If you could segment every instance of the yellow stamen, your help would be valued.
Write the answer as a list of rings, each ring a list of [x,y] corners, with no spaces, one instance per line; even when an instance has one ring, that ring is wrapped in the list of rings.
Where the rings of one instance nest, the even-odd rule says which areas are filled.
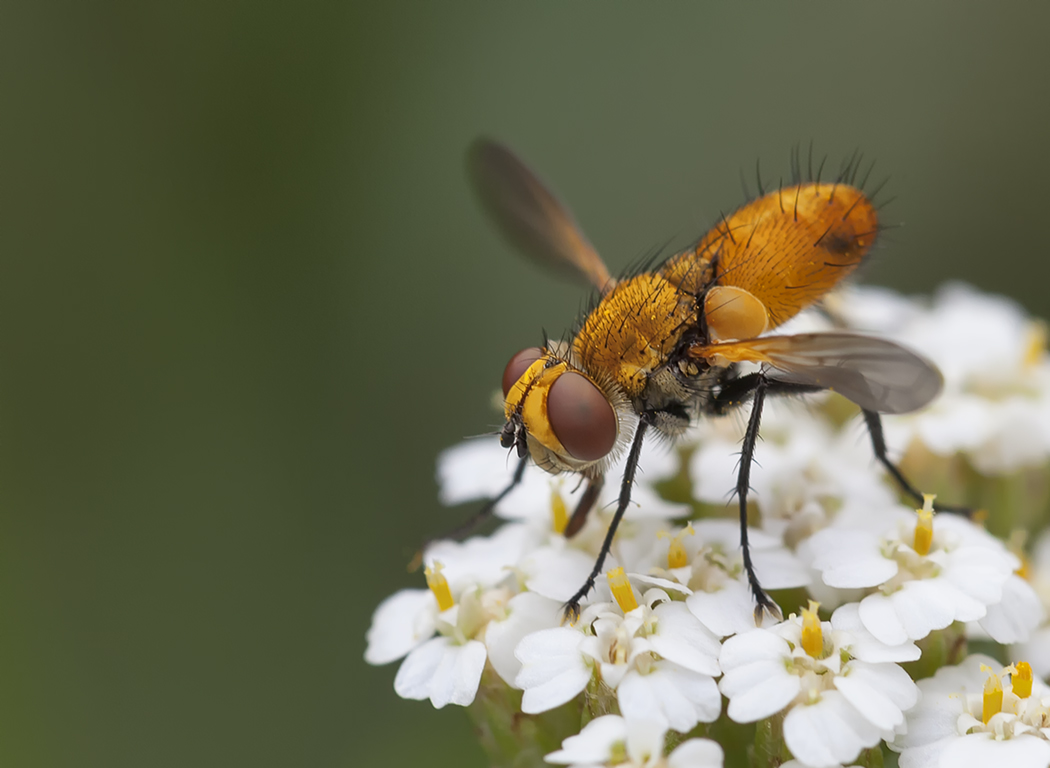
[[[668,552],[667,560],[669,569],[681,568],[688,565],[688,555],[682,542],[684,535],[694,535],[695,533],[690,521],[683,529],[673,536],[665,531],[661,531],[657,534],[658,538],[663,538],[667,537],[671,539]]]
[[[1029,326],[1026,342],[1024,358],[1023,362],[1026,367],[1034,366],[1040,359],[1047,350],[1048,332],[1046,324],[1041,321],[1035,321]]]
[[[450,608],[455,604],[451,594],[449,584],[441,572],[443,565],[439,561],[435,561],[432,566],[428,566],[424,572],[428,587],[429,587],[437,600],[440,611],[444,611]]]
[[[607,577],[613,595],[618,605],[625,614],[637,608],[638,604],[628,579],[623,568],[619,567],[608,572]]]
[[[802,609],[802,634],[801,641],[804,651],[813,658],[818,658],[822,656],[824,646],[821,623],[817,613],[820,604],[810,599],[808,608]]]
[[[1031,567],[1029,558],[1023,553],[1018,554],[1021,565],[1015,572],[1018,576],[1026,581],[1031,581]]]
[[[1027,662],[1021,661],[1014,665],[1015,670],[1012,676],[1012,691],[1017,697],[1022,699],[1030,697],[1032,692],[1033,679],[1031,665]]]
[[[1031,575],[1031,563],[1025,551],[1025,545],[1027,538],[1027,531],[1020,529],[1016,529],[1011,534],[1007,542],[1007,547],[1011,553],[1017,557],[1020,563],[1019,567],[1015,571],[1016,575],[1029,582]]]
[[[924,556],[928,554],[931,548],[933,533],[933,502],[935,498],[935,494],[924,494],[924,504],[922,509],[917,510],[918,518],[914,534],[914,541],[913,548],[920,555]]]
[[[981,665],[981,670],[989,674],[984,686],[983,696],[982,717],[982,722],[987,724],[992,717],[1001,711],[1003,699],[1003,690],[999,676],[993,672],[993,670],[985,665]]]
[[[562,534],[565,530],[567,526],[569,518],[566,505],[557,487],[552,487],[551,494],[551,505],[552,527],[555,533]]]

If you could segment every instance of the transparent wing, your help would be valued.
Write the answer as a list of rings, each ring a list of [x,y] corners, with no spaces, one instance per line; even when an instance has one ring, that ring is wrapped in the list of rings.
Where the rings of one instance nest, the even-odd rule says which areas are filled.
[[[831,332],[767,337],[694,348],[694,356],[709,358],[719,355],[730,361],[764,362],[778,371],[777,380],[821,387],[838,392],[866,410],[893,414],[914,411],[926,405],[940,393],[944,382],[937,368],[925,358],[901,345],[885,339],[854,334]]]
[[[609,272],[594,248],[580,230],[571,214],[518,157],[505,146],[487,139],[477,139],[468,151],[468,169],[471,180],[482,204],[511,242],[530,258],[578,281],[589,283],[604,292],[614,285]]]

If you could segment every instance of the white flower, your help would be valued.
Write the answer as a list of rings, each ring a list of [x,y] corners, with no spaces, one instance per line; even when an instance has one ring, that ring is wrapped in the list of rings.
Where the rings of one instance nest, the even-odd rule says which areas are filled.
[[[860,752],[892,734],[904,721],[903,711],[914,705],[918,695],[915,685],[898,665],[887,660],[895,656],[894,650],[878,646],[868,638],[858,641],[849,630],[835,628],[834,622],[820,622],[815,614],[816,603],[803,613],[769,629],[755,629],[725,640],[719,660],[724,674],[718,688],[729,698],[728,717],[738,722],[755,722],[787,709],[783,725],[784,741],[794,757],[808,767],[827,768],[854,759]],[[896,650],[900,661],[914,656],[906,645]],[[853,617],[839,625],[848,625]]]
[[[832,527],[816,533],[806,544],[813,557],[813,564],[826,584],[840,588],[877,588],[860,601],[859,616],[865,627],[883,643],[894,645],[921,638],[956,621],[984,620],[989,607],[1004,600],[1004,587],[1020,563],[1002,543],[969,521],[955,515],[932,515],[932,497],[927,497],[926,505],[917,515],[900,510],[879,516],[889,525],[881,537],[865,530]],[[1011,636],[1015,628],[1009,619],[1014,607],[1012,602],[985,628]]]
[[[582,528],[569,540],[562,534],[582,494],[586,483],[549,474],[531,465],[526,468],[522,481],[495,507],[498,515],[518,522],[504,527],[522,531],[516,535],[522,545],[516,557],[506,556],[498,564],[500,568],[515,567],[525,588],[563,603],[573,596],[589,576],[611,521],[619,491],[618,477],[622,470],[622,462],[611,468],[600,496]],[[623,566],[633,571],[640,558],[648,553],[657,532],[668,527],[665,517],[686,515],[689,507],[664,501],[652,488],[650,483],[678,470],[678,457],[656,442],[643,450],[638,477],[632,492],[632,502],[618,528],[605,568]],[[467,441],[444,451],[437,462],[441,501],[448,504],[496,496],[511,481],[515,462],[494,438]],[[449,542],[439,542],[427,548],[427,558],[447,559],[441,549]],[[584,606],[594,596],[585,597]]]
[[[440,502],[448,506],[474,500],[493,498],[505,489],[513,477],[518,460],[515,455],[502,447],[495,436],[465,441],[442,452],[438,458],[437,475]],[[541,527],[550,525],[552,491],[561,494],[570,515],[586,485],[577,478],[556,477],[529,463],[520,483],[495,506],[496,513],[505,519],[538,523]],[[627,513],[628,517],[677,517],[689,512],[686,506],[665,501],[652,488],[652,484],[678,471],[678,456],[664,444],[650,440],[643,447],[632,495],[632,504]],[[599,509],[614,504],[618,496],[626,457],[622,457],[606,472],[606,481],[595,507]]]
[[[1050,687],[1032,678],[1030,669],[1008,668],[997,674],[1001,666],[990,657],[972,656],[956,667],[941,667],[933,677],[920,681],[921,701],[907,716],[907,729],[889,745],[900,753],[900,768],[935,768],[942,766],[965,768],[985,768],[989,766],[1009,766],[1013,768],[1045,768],[1050,762]]]
[[[516,562],[527,547],[523,526],[506,526],[490,537],[476,537],[464,543],[441,541],[428,548],[428,562],[439,563],[440,577],[448,593],[445,608],[454,601],[453,597],[471,589],[504,586],[511,580],[506,565]],[[367,636],[366,661],[372,664],[385,664],[400,658],[433,636],[436,630],[438,616],[442,609],[433,589],[405,589],[385,599],[376,610]]]
[[[594,680],[615,691],[621,712],[628,718],[659,719],[673,729],[684,733],[700,722],[711,722],[719,716],[721,702],[713,677],[719,674],[717,659],[720,644],[680,602],[672,602],[663,590],[649,589],[641,603],[621,572],[612,582],[617,603],[595,603],[585,609],[574,627],[556,627],[525,636],[515,652],[523,667],[515,682],[524,690],[522,710],[530,714],[546,711],[573,699]]]
[[[869,440],[861,430],[852,428],[836,432],[820,415],[797,404],[772,401],[764,412],[762,430],[751,471],[749,500],[756,503],[761,514],[763,530],[781,539],[791,549],[802,540],[840,518],[864,520],[874,509],[890,506],[895,499],[892,487],[886,483],[881,469],[875,465]],[[694,494],[698,500],[715,505],[736,504],[733,494],[736,485],[743,431],[711,426],[712,435],[704,440],[691,459],[690,472],[694,482]]]
[[[903,302],[887,298],[885,291],[867,305],[881,304],[883,309],[867,314],[851,312],[851,304],[864,305],[857,297],[872,296],[870,289],[855,289],[850,300],[842,303],[844,312],[858,329],[870,330],[893,337],[929,357],[940,368],[945,380],[944,392],[928,407],[917,414],[885,417],[887,442],[893,452],[903,452],[915,438],[936,454],[946,457],[962,451],[983,474],[1006,474],[1022,467],[1043,463],[1050,455],[1050,362],[1045,349],[1045,328],[1029,318],[1020,306],[1003,297],[981,293],[968,286],[954,282],[939,290],[927,308],[915,303],[910,311]],[[898,311],[887,310],[890,304],[896,304]]]
[[[739,524],[733,520],[709,519],[692,523],[675,533],[662,536],[649,556],[648,574],[632,574],[632,578],[642,582],[673,589],[678,585],[688,596],[686,603],[692,613],[714,634],[720,637],[754,629],[754,600],[749,588],[743,566]],[[753,563],[760,581],[766,589],[787,589],[808,585],[811,577],[800,561],[775,538],[757,529],[749,529],[748,535]]]
[[[615,766],[619,768],[720,768],[723,764],[723,750],[717,743],[708,739],[690,739],[680,744],[675,750],[665,757],[664,746],[667,728],[662,721],[628,719],[615,715],[606,715],[590,721],[578,735],[565,739],[562,748],[546,756],[545,760],[550,763],[574,766],[578,768],[596,768],[600,766]]]
[[[451,704],[466,705],[473,701],[487,660],[508,684],[512,684],[521,667],[512,653],[518,641],[527,633],[557,624],[560,604],[534,593],[517,593],[514,578],[504,568],[502,583],[494,583],[492,571],[493,552],[507,552],[505,539],[516,533],[508,526],[503,534],[486,539],[474,539],[462,545],[442,544],[446,554],[461,554],[456,566],[443,567],[439,560],[427,567],[428,590],[402,590],[384,601],[375,612],[367,637],[366,661],[375,664],[387,663],[407,655],[394,680],[395,692],[407,699],[430,699],[435,708]],[[469,580],[470,576],[491,581],[487,588]]]
[[[1033,610],[1034,614],[1042,617],[1042,626],[1038,629],[1025,641],[1020,642],[1009,649],[1011,659],[1015,661],[1028,660],[1037,677],[1045,679],[1050,677],[1050,624],[1045,620],[1050,612],[1050,530],[1043,532],[1033,547],[1031,556],[1025,569],[1031,587],[1040,600],[1041,607]]]

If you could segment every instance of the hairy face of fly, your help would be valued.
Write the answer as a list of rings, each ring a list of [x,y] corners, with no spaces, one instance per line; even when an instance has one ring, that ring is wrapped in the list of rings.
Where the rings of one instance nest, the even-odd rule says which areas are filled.
[[[609,382],[598,383],[572,363],[567,345],[552,345],[549,349],[529,348],[514,355],[506,367],[503,378],[506,423],[501,434],[501,443],[508,448],[515,447],[519,456],[529,454],[536,465],[555,475],[568,470],[596,476],[617,452],[617,448],[626,441],[632,413],[624,398],[611,389]]]

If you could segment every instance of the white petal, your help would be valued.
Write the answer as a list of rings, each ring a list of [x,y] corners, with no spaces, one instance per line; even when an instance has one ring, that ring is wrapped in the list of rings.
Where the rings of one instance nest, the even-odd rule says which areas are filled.
[[[874,690],[885,696],[898,708],[903,711],[909,710],[916,705],[920,697],[919,688],[904,669],[893,663],[871,663],[855,660],[850,663],[849,677],[863,681]]]
[[[792,702],[801,690],[801,682],[798,676],[787,671],[784,665],[784,659],[773,661],[757,661],[726,672],[719,683],[720,691],[731,700],[726,711],[732,720],[742,723],[753,722],[770,716],[782,710]]]
[[[811,705],[796,705],[786,716],[783,727],[785,742],[794,757],[812,768],[828,768],[854,759],[863,748],[875,745],[880,741],[880,735],[876,728],[857,712],[838,691],[825,691],[820,701]]]
[[[651,720],[625,717],[627,732],[627,755],[632,765],[652,765],[663,757],[665,738],[667,731],[666,723],[661,719]]]
[[[491,622],[486,626],[484,638],[489,660],[495,670],[506,683],[514,687],[516,678],[521,668],[521,663],[514,654],[518,644],[527,635],[540,629],[557,627],[560,619],[560,603],[530,592],[525,592],[512,597],[507,605],[508,615],[504,620]]]
[[[761,660],[781,662],[790,657],[790,649],[786,640],[778,634],[765,629],[752,629],[747,632],[729,638],[723,643],[719,660],[723,672]]]
[[[813,567],[822,572],[822,580],[830,586],[841,588],[860,588],[877,586],[886,582],[898,572],[897,562],[882,555],[878,538],[866,531],[829,528],[815,534],[809,541],[809,547],[814,554]]]
[[[408,590],[399,591],[387,598],[377,607],[367,634],[367,646],[364,659],[371,664],[385,664],[400,658],[434,634],[437,612],[437,603],[430,590]]]
[[[904,662],[918,660],[921,655],[920,649],[913,643],[908,641],[899,645],[887,645],[877,640],[864,626],[860,619],[858,603],[849,603],[838,608],[831,617],[831,624],[835,629],[849,633],[853,637],[849,644],[849,653],[856,658],[870,663],[885,662]]]
[[[694,738],[681,743],[667,758],[668,768],[723,768],[724,754],[722,747],[716,742],[709,739]]]
[[[439,486],[439,497],[443,505],[453,505],[476,499],[495,496],[507,485],[513,474],[514,468],[508,465],[508,454],[494,438],[467,440],[445,450],[437,458],[437,478]]]
[[[718,676],[721,671],[717,661],[720,649],[720,644],[715,636],[706,629],[683,603],[661,603],[653,612],[657,620],[656,632],[649,639],[652,649],[661,656],[690,670],[712,676]]]
[[[629,580],[634,584],[649,585],[674,592],[683,595],[692,595],[692,590],[679,582],[651,575],[640,573],[628,573]]]
[[[582,763],[603,764],[610,759],[615,744],[627,742],[627,726],[624,718],[617,715],[605,715],[590,721],[577,735],[565,739],[560,750],[548,754],[545,758],[546,762],[558,764],[577,764]]]
[[[489,536],[474,536],[462,542],[442,540],[427,547],[425,560],[429,564],[439,560],[443,566],[442,574],[447,580],[454,596],[469,586],[494,586],[508,577],[508,567],[518,564],[524,553],[536,546],[538,535],[535,530],[523,524],[506,524]]]
[[[1044,679],[1050,676],[1050,626],[1039,629],[1033,633],[1027,642],[1018,643],[1010,647],[1009,651],[1011,660],[1015,662],[1020,661],[1026,661],[1030,664],[1035,675]]]
[[[558,549],[553,547],[542,547],[523,557],[521,567],[526,574],[525,584],[528,590],[557,601],[563,603],[573,596],[589,575],[594,563],[594,558],[583,551],[570,547]]]
[[[439,637],[429,641],[413,651],[402,664],[395,679],[395,691],[404,698],[415,699],[429,698],[436,708],[441,708],[450,703],[466,706],[474,700],[486,659],[485,645],[477,641],[469,641],[462,645],[454,644],[449,638]]]
[[[798,557],[785,548],[780,547],[775,549],[753,551],[753,563],[760,582],[766,589],[786,589],[807,586],[811,580],[810,574]]]
[[[723,583],[720,589],[712,592],[697,591],[686,600],[687,607],[703,624],[717,636],[722,637],[743,633],[755,629],[753,599],[746,585],[734,579],[730,579]]]
[[[718,718],[721,710],[721,698],[717,686],[712,678],[685,669],[669,662],[658,662],[648,674],[643,675],[635,670],[629,671],[617,687],[617,698],[621,712],[626,719],[660,720],[670,728],[683,733],[692,729],[699,722],[712,722]]]
[[[909,581],[899,590],[889,595],[875,594],[865,597],[860,604],[859,615],[866,629],[878,640],[889,645],[901,645],[910,639],[915,640],[921,639],[933,630],[945,628],[955,620],[955,592],[945,589],[938,579],[927,581]]]
[[[586,662],[579,646],[585,638],[581,632],[565,627],[556,627],[536,632],[527,636],[518,644],[515,655],[522,664],[522,668],[515,682],[518,687],[524,689],[522,711],[533,714],[551,709],[570,700],[585,688],[592,675],[592,669]]]
[[[949,743],[942,754],[941,761],[942,765],[963,768],[986,768],[990,766],[1008,766],[1012,768],[1045,768],[1050,762],[1050,742],[1032,735],[1026,735],[1004,740],[995,740],[992,734],[981,733],[967,735]]]
[[[868,721],[881,731],[891,731],[903,722],[904,718],[902,711],[893,701],[858,675],[835,676],[834,683],[837,689],[854,708]]]
[[[1003,593],[1001,601],[988,607],[986,616],[979,623],[998,643],[1009,644],[1026,641],[1034,629],[1042,623],[1046,616],[1046,612],[1038,595],[1028,582],[1016,575],[1011,575],[1003,585]]]

